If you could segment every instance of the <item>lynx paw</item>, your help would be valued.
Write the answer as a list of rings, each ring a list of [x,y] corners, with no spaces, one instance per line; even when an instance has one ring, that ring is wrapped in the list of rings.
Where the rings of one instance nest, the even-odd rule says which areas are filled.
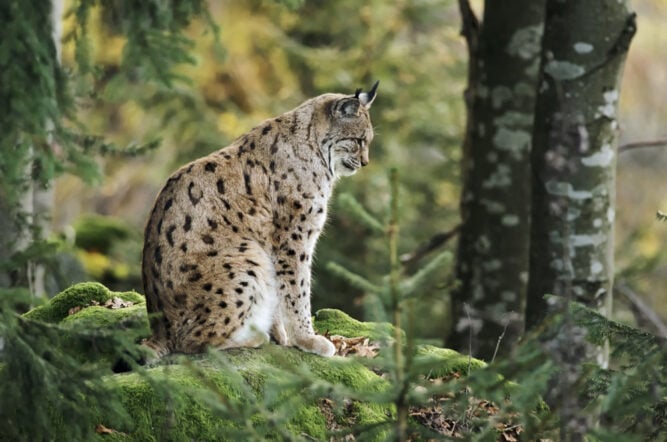
[[[147,365],[151,365],[156,363],[163,357],[169,354],[170,352],[166,344],[158,339],[151,337],[142,341],[141,345],[143,356],[143,363]]]
[[[295,341],[296,346],[301,350],[317,354],[326,357],[330,357],[334,355],[336,350],[334,345],[326,338],[322,336],[313,334],[297,338]]]

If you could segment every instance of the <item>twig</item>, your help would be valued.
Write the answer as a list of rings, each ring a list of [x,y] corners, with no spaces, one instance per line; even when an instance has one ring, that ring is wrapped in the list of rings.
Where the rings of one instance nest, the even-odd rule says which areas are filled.
[[[468,345],[468,361],[467,376],[469,376],[471,371],[472,359],[472,319],[470,313],[470,308],[468,304],[464,302],[464,307],[469,323],[469,332],[468,336],[469,340]]]
[[[667,326],[655,312],[655,311],[642,300],[638,294],[625,284],[621,282],[617,282],[614,287],[615,291],[626,298],[630,303],[634,314],[638,322],[648,321],[649,324],[655,328],[660,336],[667,337]]]
[[[405,266],[411,265],[420,260],[429,253],[445,244],[452,238],[459,234],[461,228],[461,224],[458,225],[447,231],[437,233],[428,240],[420,245],[412,252],[404,254],[400,257],[401,264]]]
[[[508,431],[514,430],[521,427],[521,424],[516,424],[511,426],[503,428],[502,430],[503,432]]]
[[[494,361],[498,351],[501,343],[505,335],[508,326],[510,321],[510,319],[508,319],[505,323],[503,330],[496,343],[496,344],[492,358],[490,362],[492,364]]]
[[[655,140],[649,140],[634,142],[627,143],[619,146],[617,151],[620,153],[639,148],[650,147],[658,147],[667,146],[667,139],[659,139]]]
[[[472,332],[472,319],[470,313],[470,308],[468,304],[464,302],[464,309],[466,313],[469,323],[469,331],[468,336],[469,340],[468,345],[468,359],[467,376],[470,376],[472,361],[472,338],[473,340]],[[466,386],[464,389],[466,401],[466,407],[467,409],[470,400],[468,394],[469,390]],[[463,426],[467,427],[468,423],[469,415],[467,411],[464,415]]]

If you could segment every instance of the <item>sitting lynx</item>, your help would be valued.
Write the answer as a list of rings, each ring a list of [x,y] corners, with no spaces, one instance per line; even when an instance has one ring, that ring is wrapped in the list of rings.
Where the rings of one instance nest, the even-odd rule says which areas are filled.
[[[142,270],[144,287],[153,336],[144,342],[160,357],[171,352],[197,353],[209,346],[218,348],[255,347],[269,341],[269,332],[280,345],[294,346],[324,356],[334,355],[335,347],[325,337],[315,334],[311,322],[310,299],[311,267],[315,245],[325,222],[328,201],[337,178],[354,174],[359,168],[368,164],[368,147],[374,135],[368,111],[376,95],[377,81],[369,92],[357,91],[355,95],[326,94],[310,99],[295,109],[263,123],[221,150],[183,166],[170,177],[157,198],[145,229]]]

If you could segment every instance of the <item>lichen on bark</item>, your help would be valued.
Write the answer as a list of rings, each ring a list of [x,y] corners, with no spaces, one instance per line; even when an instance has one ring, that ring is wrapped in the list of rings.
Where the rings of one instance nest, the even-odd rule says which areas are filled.
[[[634,17],[626,1],[610,2],[602,0],[584,2],[568,1],[548,1],[543,54],[543,75],[537,100],[532,161],[534,169],[533,179],[531,259],[527,320],[529,327],[536,324],[547,314],[548,306],[543,297],[546,293],[569,296],[590,307],[609,314],[613,276],[613,235],[617,128],[616,113],[624,59],[635,28]]]

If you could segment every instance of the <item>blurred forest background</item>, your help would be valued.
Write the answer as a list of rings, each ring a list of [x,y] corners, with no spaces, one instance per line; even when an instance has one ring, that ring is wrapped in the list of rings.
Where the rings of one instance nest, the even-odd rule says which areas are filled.
[[[326,92],[350,92],[380,79],[379,95],[371,111],[377,134],[371,148],[371,164],[356,176],[340,181],[336,194],[352,193],[375,216],[385,217],[389,202],[388,167],[398,166],[402,185],[400,253],[409,253],[437,233],[453,229],[459,221],[461,143],[465,124],[463,93],[466,83],[467,53],[455,0],[352,1],[226,1],[209,2],[213,21],[219,28],[218,40],[209,22],[194,21],[187,27],[195,63],[177,68],[186,80],[175,80],[173,88],[130,81],[118,72],[125,41],[119,35],[116,17],[92,13],[90,55],[101,70],[94,77],[94,93],[84,99],[80,118],[92,132],[123,146],[161,140],[157,149],[135,157],[108,155],[95,159],[104,173],[93,185],[68,174],[56,180],[51,233],[70,242],[81,265],[63,258],[47,289],[52,295],[79,280],[99,280],[113,289],[141,289],[140,266],[143,226],[153,201],[167,176],[180,165],[222,147],[263,120],[291,109],[309,97]],[[667,210],[667,154],[664,147],[629,149],[618,156],[616,235],[617,287],[637,293],[663,317],[667,319],[667,247],[667,226],[655,222],[655,210]],[[667,106],[662,89],[667,82],[667,28],[667,1],[635,0],[632,5],[638,16],[638,28],[626,64],[620,102],[621,144],[667,137]],[[333,260],[375,281],[388,272],[385,241],[374,237],[343,209],[340,199],[333,198],[329,223],[318,245],[313,298],[313,309],[337,307],[364,319],[363,294],[325,268]],[[424,338],[442,338],[449,325],[447,286],[430,294],[418,308],[418,333]],[[62,64],[73,67],[76,59],[71,22],[63,22]],[[634,319],[623,296],[615,296],[615,318],[630,323]],[[455,240],[445,246],[454,249]]]

